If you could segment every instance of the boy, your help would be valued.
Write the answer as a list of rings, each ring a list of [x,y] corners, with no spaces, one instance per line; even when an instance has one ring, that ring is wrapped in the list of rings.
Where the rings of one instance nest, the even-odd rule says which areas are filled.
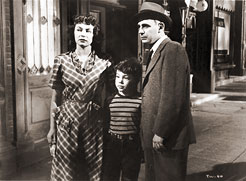
[[[137,85],[141,78],[141,66],[134,57],[123,61],[116,65],[116,74],[115,85],[118,92],[108,100],[108,104],[107,108],[109,117],[106,121],[108,125],[106,129],[105,142],[104,156],[103,161],[103,181],[116,180],[120,180],[120,175],[122,180],[137,180],[140,168],[141,162],[141,157],[142,151],[140,141],[139,131],[140,127],[140,119],[141,111],[140,113],[141,99],[140,95],[137,89]]]

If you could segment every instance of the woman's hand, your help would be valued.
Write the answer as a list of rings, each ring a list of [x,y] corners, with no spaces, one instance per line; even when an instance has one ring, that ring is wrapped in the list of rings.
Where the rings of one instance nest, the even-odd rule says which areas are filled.
[[[55,141],[56,132],[55,128],[50,128],[50,129],[47,135],[47,139],[49,144],[53,144]]]
[[[47,136],[48,144],[49,142],[50,153],[52,157],[55,157],[56,147],[56,130],[53,128],[51,128],[48,133]]]

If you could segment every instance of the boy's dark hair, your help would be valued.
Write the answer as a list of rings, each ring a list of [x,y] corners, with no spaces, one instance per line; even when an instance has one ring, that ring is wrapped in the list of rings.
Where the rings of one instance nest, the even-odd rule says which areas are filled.
[[[118,70],[126,74],[128,74],[133,75],[137,83],[138,82],[139,82],[141,78],[142,72],[142,67],[140,63],[138,62],[136,58],[132,57],[130,58],[128,58],[122,61],[115,66],[115,70]]]

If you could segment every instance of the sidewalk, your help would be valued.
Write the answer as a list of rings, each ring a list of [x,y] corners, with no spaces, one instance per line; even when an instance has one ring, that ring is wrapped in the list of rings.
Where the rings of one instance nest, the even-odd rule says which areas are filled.
[[[246,81],[245,77],[242,79],[230,82],[231,83],[217,87],[215,92],[218,96],[218,97],[207,102],[206,101],[193,107],[192,112],[194,123],[197,139],[197,143],[190,146],[190,153],[189,151],[187,181],[206,181],[210,180],[223,181],[245,181],[246,179],[246,124]]]
[[[192,107],[196,106],[201,104],[215,99],[219,97],[219,94],[218,93],[210,94],[204,94],[196,93],[192,93],[191,96],[191,103]]]

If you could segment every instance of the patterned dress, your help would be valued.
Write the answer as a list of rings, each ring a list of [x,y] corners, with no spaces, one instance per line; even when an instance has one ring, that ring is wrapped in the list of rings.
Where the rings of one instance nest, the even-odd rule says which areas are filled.
[[[51,180],[77,180],[79,172],[85,172],[85,170],[81,170],[77,165],[83,163],[88,174],[90,180],[96,181],[99,180],[101,175],[103,138],[101,118],[97,109],[93,107],[94,103],[103,106],[102,93],[106,85],[112,85],[106,83],[113,79],[113,71],[109,71],[112,64],[107,60],[100,59],[93,53],[91,53],[86,70],[82,70],[75,52],[69,52],[56,57],[54,63],[52,76],[49,84],[52,89],[59,89],[63,90],[62,97],[62,105],[56,108],[55,113],[55,119],[57,124],[56,143],[56,152],[52,161]]]

